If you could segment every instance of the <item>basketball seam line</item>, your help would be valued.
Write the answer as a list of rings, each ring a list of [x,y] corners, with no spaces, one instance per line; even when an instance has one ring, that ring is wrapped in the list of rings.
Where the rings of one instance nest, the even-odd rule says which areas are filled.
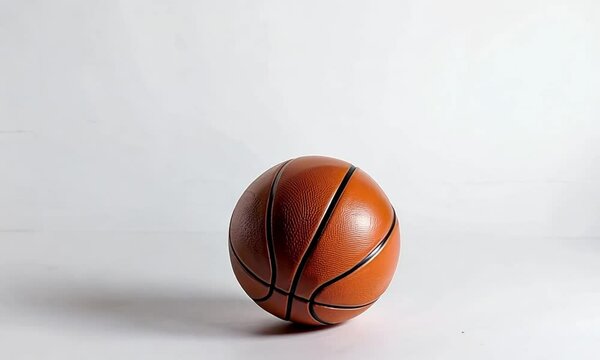
[[[353,273],[368,263],[378,255],[383,249],[387,243],[396,226],[397,220],[395,209],[392,206],[393,216],[392,225],[382,240],[358,263],[353,267],[342,274],[322,284],[313,292],[308,301],[309,311],[311,315],[315,320],[328,325],[332,325],[332,323],[325,322],[318,317],[313,306],[316,302],[314,300],[325,288]],[[377,299],[372,302],[369,305],[374,303]]]
[[[232,244],[230,243],[231,250],[239,264],[241,265],[245,272],[261,284],[267,287],[270,285],[263,280],[250,270],[241,260],[233,248]],[[327,307],[343,309],[350,309],[359,308],[370,305],[378,300],[375,300],[369,303],[358,305],[340,305],[323,303],[315,301],[311,302],[315,305],[325,306]],[[297,295],[293,295],[294,298],[302,302],[308,303],[311,301],[308,299]],[[290,295],[289,293],[279,288],[274,287],[274,291],[286,296]],[[258,303],[267,300],[256,299],[251,297],[252,300]]]
[[[266,238],[271,271],[271,276],[268,293],[262,298],[254,301],[264,301],[271,297],[274,289],[277,276],[277,266],[275,257],[273,237],[272,236],[272,210],[276,188],[283,173],[284,168],[294,159],[285,161],[278,170],[271,184],[267,206],[265,217],[265,222]]]
[[[293,301],[299,281],[305,266],[317,245],[319,240],[325,229],[332,215],[334,210],[342,195],[352,175],[357,168],[353,165],[351,165],[335,192],[317,228],[313,237],[309,243],[306,251],[302,257],[300,263],[297,268],[293,278],[287,303],[285,316],[285,320],[290,320]]]

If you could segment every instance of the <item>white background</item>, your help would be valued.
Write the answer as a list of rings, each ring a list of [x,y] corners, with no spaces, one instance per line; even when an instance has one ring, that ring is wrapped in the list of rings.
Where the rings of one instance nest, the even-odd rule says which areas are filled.
[[[439,0],[377,1],[0,1],[0,359],[105,359],[300,358],[489,359],[597,359],[600,354],[600,7],[596,1],[443,1]],[[322,154],[346,159],[370,173],[388,194],[400,218],[404,249],[394,283],[379,303],[361,317],[342,326],[311,332],[289,327],[252,304],[233,279],[226,250],[226,229],[233,206],[247,184],[272,164],[305,154]]]

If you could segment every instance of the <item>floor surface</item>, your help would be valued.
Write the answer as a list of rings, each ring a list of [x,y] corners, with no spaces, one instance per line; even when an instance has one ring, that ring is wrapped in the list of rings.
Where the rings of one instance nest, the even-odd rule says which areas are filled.
[[[0,358],[5,359],[251,359],[339,358],[350,359],[382,358],[407,359],[598,359],[600,349],[600,238],[523,238],[481,239],[474,235],[440,241],[442,235],[431,229],[430,235],[415,239],[405,236],[400,263],[393,284],[378,303],[360,317],[340,326],[314,329],[293,326],[262,311],[241,291],[230,269],[225,233],[115,233],[107,232],[37,233],[1,233],[0,272]]]

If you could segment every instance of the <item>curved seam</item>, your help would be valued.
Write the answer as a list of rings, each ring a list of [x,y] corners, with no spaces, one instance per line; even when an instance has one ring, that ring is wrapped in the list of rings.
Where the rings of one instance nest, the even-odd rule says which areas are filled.
[[[397,220],[395,209],[392,206],[393,216],[392,224],[383,239],[358,263],[353,267],[340,275],[320,285],[312,294],[309,299],[309,312],[314,319],[320,322],[326,323],[318,317],[314,309],[314,305],[316,304],[315,299],[325,288],[342,279],[356,271],[367,264],[381,252],[387,243],[396,226]],[[376,300],[369,304],[373,304]]]
[[[272,209],[274,201],[276,188],[283,173],[284,169],[293,159],[291,159],[284,162],[278,170],[271,184],[265,217],[265,232],[267,244],[270,267],[271,267],[271,275],[268,293],[263,297],[254,301],[264,301],[271,297],[273,293],[277,276],[277,266],[275,257],[273,237],[272,236]]]
[[[256,280],[262,284],[269,287],[269,283],[266,282],[259,277],[248,268],[241,260],[235,250],[232,244],[231,239],[229,239],[229,245],[232,252],[238,262],[247,273]]]
[[[350,166],[341,182],[335,192],[310,242],[309,243],[306,251],[302,257],[297,269],[296,269],[290,289],[290,296],[288,296],[287,306],[286,307],[285,320],[289,320],[291,315],[292,306],[297,286],[305,266],[316,246],[338,203],[352,175],[357,168],[353,165]]]
[[[333,323],[327,322],[319,318],[314,310],[314,305],[318,305],[323,307],[327,307],[332,309],[341,310],[355,310],[370,306],[374,304],[378,299],[366,304],[358,306],[332,306],[327,304],[323,304],[314,302],[313,303],[309,303],[310,314],[313,319],[318,322],[324,325],[334,325],[338,323]]]
[[[270,285],[258,277],[257,275],[250,271],[237,255],[237,254],[231,245],[232,251],[236,259],[246,273],[259,282],[260,284],[268,287]],[[313,302],[314,305],[326,306],[327,307],[345,309],[359,308],[370,305],[376,301],[361,305],[341,305],[322,303],[314,301]],[[309,303],[311,301],[308,299],[297,295],[293,295],[295,299],[305,303]],[[291,295],[280,288],[275,287],[273,290],[284,295]],[[252,298],[253,301],[257,302],[261,302],[267,300],[258,299]]]
[[[378,298],[368,303],[360,305],[339,305],[329,304],[317,302],[312,302],[311,305],[316,305],[324,307],[327,307],[335,309],[357,309],[372,305],[380,298]]]
[[[270,284],[265,281],[247,267],[246,265],[237,254],[230,240],[229,245],[235,258],[240,265],[246,273],[261,284],[267,287],[270,287]],[[274,287],[274,291],[275,291],[283,295],[289,295],[289,293],[279,288]],[[295,297],[300,300],[306,302],[310,301],[308,299],[297,296]],[[264,299],[263,298],[251,299],[258,302],[266,301],[268,299]]]

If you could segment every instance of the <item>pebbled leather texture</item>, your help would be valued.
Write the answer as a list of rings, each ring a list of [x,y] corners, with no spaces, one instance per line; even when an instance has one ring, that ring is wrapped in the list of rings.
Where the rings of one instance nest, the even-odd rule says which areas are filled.
[[[271,186],[278,171],[285,163],[281,163],[268,170],[250,184],[240,198],[233,212],[230,225],[229,234],[232,244],[241,261],[265,282],[269,283],[271,278],[271,272],[265,226],[267,208]]]
[[[318,156],[306,156],[280,163],[259,176],[242,195],[233,212],[230,227],[230,256],[235,275],[244,290],[262,308],[280,318],[303,324],[316,325],[339,323],[356,316],[364,311],[382,295],[392,279],[399,256],[400,232],[395,213],[387,197],[374,180],[363,171],[342,160]]]
[[[274,251],[277,262],[277,287],[289,291],[291,286],[292,279],[303,256],[321,221],[332,198],[348,169],[350,164],[337,160],[323,157],[305,157],[296,159],[288,163],[285,170],[282,174],[275,193],[272,215]]]

